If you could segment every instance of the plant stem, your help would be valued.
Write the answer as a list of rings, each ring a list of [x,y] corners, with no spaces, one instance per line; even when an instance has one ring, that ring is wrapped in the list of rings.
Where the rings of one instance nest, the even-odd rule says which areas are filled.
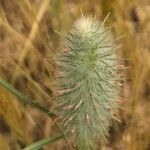
[[[70,148],[70,149],[74,149],[73,148],[69,142],[66,136],[63,132],[61,128],[58,123],[54,120],[54,118],[56,115],[54,112],[49,111],[49,110],[50,109],[46,108],[38,103],[33,101],[33,100],[29,98],[16,89],[6,81],[1,79],[0,80],[0,86],[1,86],[5,88],[13,94],[19,99],[16,99],[20,102],[22,102],[31,106],[32,107],[33,107],[42,112],[46,114],[54,121],[65,140],[68,144]]]
[[[0,80],[0,85],[5,88],[13,94],[18,98],[19,98],[18,100],[25,103],[26,104],[28,104],[33,107],[44,113],[45,113],[50,117],[52,118],[55,117],[55,113],[49,111],[49,109],[44,107],[45,106],[40,105],[39,103],[35,102],[26,96],[24,95],[20,92],[7,82],[4,80]]]
[[[45,145],[49,144],[58,140],[62,138],[64,136],[62,135],[57,135],[59,136],[45,138],[34,143],[30,145],[23,149],[24,150],[39,150],[40,149]]]

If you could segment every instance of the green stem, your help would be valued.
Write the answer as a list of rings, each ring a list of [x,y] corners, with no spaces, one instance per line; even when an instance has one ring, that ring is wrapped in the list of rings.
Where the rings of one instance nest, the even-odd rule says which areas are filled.
[[[37,150],[41,149],[44,145],[49,144],[58,140],[62,138],[63,136],[64,135],[60,135],[53,137],[49,137],[38,141],[30,145],[23,149],[24,150]]]
[[[16,100],[18,100],[25,103],[26,104],[28,104],[33,107],[44,113],[45,113],[50,117],[52,118],[55,117],[55,113],[49,111],[48,108],[43,107],[43,106],[36,102],[35,102],[26,96],[24,95],[20,92],[14,88],[14,87],[4,80],[1,79],[0,81],[0,85],[5,88],[13,94],[19,99]]]
[[[54,113],[49,111],[48,108],[46,108],[40,105],[39,103],[35,102],[26,96],[24,95],[13,87],[13,86],[8,83],[7,81],[0,79],[0,86],[4,87],[5,88],[13,94],[19,99],[16,99],[20,102],[22,102],[26,104],[28,104],[33,107],[46,114],[53,120],[55,119],[53,118],[57,115]],[[58,122],[55,122],[58,127],[60,132],[62,132],[62,135],[70,147],[72,149],[73,149],[68,140],[66,137],[66,136],[63,132],[61,128],[57,123]]]

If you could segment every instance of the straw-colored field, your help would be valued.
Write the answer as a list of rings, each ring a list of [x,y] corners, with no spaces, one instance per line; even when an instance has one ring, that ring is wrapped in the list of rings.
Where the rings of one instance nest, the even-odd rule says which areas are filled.
[[[99,149],[106,150],[150,150],[150,1],[148,0],[0,0],[0,78],[6,80],[27,96],[37,101],[50,109],[53,105],[54,101],[51,97],[56,90],[56,79],[57,72],[54,60],[55,55],[59,53],[61,36],[55,30],[59,32],[68,31],[77,17],[81,16],[81,9],[84,15],[91,15],[96,16],[99,20],[103,20],[109,12],[112,12],[106,23],[107,26],[111,25],[114,33],[116,37],[125,36],[119,40],[119,44],[121,44],[119,51],[123,64],[127,68],[124,73],[127,79],[122,85],[121,104],[123,108],[119,112],[120,122],[115,121],[110,129],[110,136],[107,143],[103,141],[98,141]],[[4,89],[5,88],[0,87],[0,150],[20,150],[31,143],[59,132],[58,131],[57,127],[53,121],[45,115],[40,113],[35,109],[27,105],[19,103],[14,96]],[[64,140],[58,140],[60,141],[44,147],[45,150],[70,150]]]

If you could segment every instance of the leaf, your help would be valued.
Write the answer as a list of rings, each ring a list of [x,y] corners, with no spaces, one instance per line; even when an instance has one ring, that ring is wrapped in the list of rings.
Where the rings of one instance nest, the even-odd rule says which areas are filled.
[[[51,144],[53,142],[57,141],[63,137],[63,135],[58,135],[60,136],[50,137],[46,138],[38,141],[34,143],[23,149],[24,150],[38,150],[43,147],[43,146],[47,144]]]

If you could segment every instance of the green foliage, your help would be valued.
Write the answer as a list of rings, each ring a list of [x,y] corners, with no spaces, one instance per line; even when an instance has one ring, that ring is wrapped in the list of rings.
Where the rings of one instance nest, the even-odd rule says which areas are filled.
[[[94,142],[97,139],[102,138],[106,139],[108,135],[109,126],[111,125],[111,120],[115,118],[114,113],[117,110],[118,104],[116,101],[118,94],[119,89],[117,83],[119,81],[118,70],[118,56],[116,50],[116,45],[113,39],[109,28],[104,27],[104,22],[100,22],[95,18],[82,16],[81,18],[76,21],[71,31],[65,35],[64,44],[64,48],[65,50],[59,58],[58,64],[60,68],[60,72],[59,83],[62,91],[63,90],[67,92],[60,97],[59,102],[59,109],[63,119],[62,124],[66,133],[73,131],[76,133],[77,145],[78,149],[82,150],[95,149]]]

